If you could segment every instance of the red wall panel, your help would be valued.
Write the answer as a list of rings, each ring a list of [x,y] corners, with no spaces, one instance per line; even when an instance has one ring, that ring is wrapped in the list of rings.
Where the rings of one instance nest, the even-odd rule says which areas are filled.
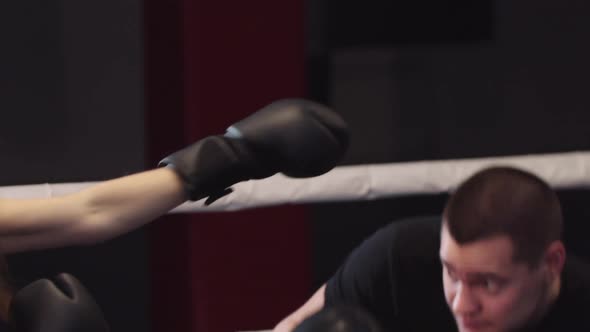
[[[151,0],[145,2],[146,95],[147,121],[152,162],[178,147],[210,134],[222,133],[226,127],[276,99],[304,96],[303,5],[301,1],[218,2],[195,0],[159,1]],[[151,228],[153,331],[186,331],[209,332],[268,328],[304,301],[309,293],[309,249],[307,213],[304,207],[290,206],[226,213],[196,214],[163,218]]]

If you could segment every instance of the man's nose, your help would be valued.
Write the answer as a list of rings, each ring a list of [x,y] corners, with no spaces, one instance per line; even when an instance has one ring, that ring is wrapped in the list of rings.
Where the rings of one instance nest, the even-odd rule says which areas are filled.
[[[452,310],[455,314],[462,315],[470,315],[476,313],[479,309],[480,306],[471,289],[463,284],[459,284],[457,288],[455,296],[452,303]]]

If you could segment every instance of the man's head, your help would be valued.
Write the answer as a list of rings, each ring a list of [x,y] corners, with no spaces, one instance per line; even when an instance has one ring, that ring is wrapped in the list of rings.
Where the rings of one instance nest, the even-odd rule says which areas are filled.
[[[565,260],[565,250],[561,241],[562,217],[559,201],[556,195],[546,183],[532,174],[511,167],[494,167],[480,171],[461,184],[447,202],[443,215],[440,254],[443,265],[443,281],[447,302],[455,317],[460,331],[508,331],[533,323],[540,318],[559,291],[560,274]]]

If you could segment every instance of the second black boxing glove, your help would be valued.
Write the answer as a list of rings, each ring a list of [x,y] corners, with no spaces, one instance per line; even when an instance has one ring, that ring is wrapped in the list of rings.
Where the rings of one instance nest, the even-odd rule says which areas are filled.
[[[17,292],[11,301],[10,314],[16,332],[108,332],[109,328],[99,307],[85,287],[74,276],[67,274],[61,274],[51,280],[42,279],[29,284]]]

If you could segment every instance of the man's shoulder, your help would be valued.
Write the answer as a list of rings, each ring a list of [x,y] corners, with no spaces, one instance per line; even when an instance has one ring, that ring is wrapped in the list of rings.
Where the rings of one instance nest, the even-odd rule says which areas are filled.
[[[406,238],[409,236],[417,238],[439,236],[441,225],[441,220],[440,216],[421,216],[419,217],[412,217],[395,220],[378,230],[378,233],[387,233],[392,235],[396,238]]]
[[[402,219],[394,222],[386,227],[383,231],[381,243],[388,242],[382,246],[387,246],[386,252],[388,256],[386,260],[387,269],[396,285],[396,297],[403,301],[405,309],[409,311],[420,310],[426,310],[423,299],[438,295],[443,300],[442,282],[440,278],[442,269],[439,257],[441,219],[439,215],[433,217],[422,217]],[[438,305],[441,301],[435,301]]]
[[[423,258],[429,261],[434,259],[438,260],[438,252],[440,240],[440,217],[416,217],[396,220],[386,225],[379,229],[366,239],[353,251],[349,257],[348,262],[354,262],[353,266],[372,264],[388,270],[396,268],[399,264],[409,260],[415,263]]]
[[[427,255],[425,256],[437,255],[440,243],[440,238],[441,220],[440,216],[427,216],[423,217],[414,217],[397,220],[392,222],[378,231],[375,236],[375,241],[381,241],[386,243],[392,245],[398,254],[407,254],[414,256]]]
[[[398,219],[381,228],[354,250],[335,275],[328,281],[325,294],[327,303],[333,304],[341,302],[362,304],[386,326],[398,324],[410,324],[414,326],[438,326],[452,322],[445,303],[441,279],[441,268],[438,254],[440,239],[440,216]],[[427,320],[420,319],[425,315],[430,318]]]

